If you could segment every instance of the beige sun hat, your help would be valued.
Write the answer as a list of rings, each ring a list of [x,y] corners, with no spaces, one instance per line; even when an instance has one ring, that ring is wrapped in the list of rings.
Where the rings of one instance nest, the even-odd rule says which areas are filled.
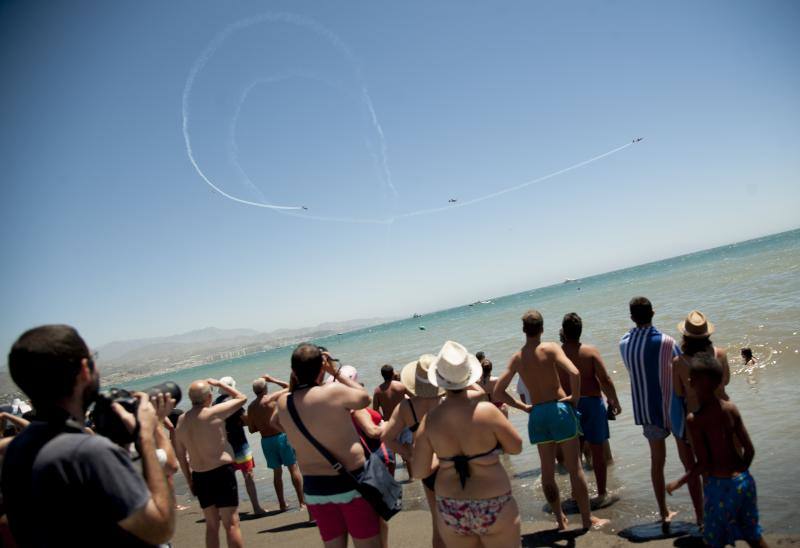
[[[418,397],[434,397],[444,394],[442,390],[430,384],[428,380],[428,373],[431,363],[436,360],[436,356],[429,354],[424,354],[417,360],[410,363],[403,367],[400,377],[402,383],[411,394]]]
[[[687,318],[679,323],[677,327],[679,331],[684,337],[693,338],[705,338],[710,336],[715,330],[715,326],[707,320],[706,316],[701,311],[693,310],[688,314]]]
[[[456,342],[446,341],[435,360],[431,365],[428,372],[428,379],[431,384],[449,390],[461,390],[475,383],[482,374],[482,368],[480,363],[474,355],[470,354],[464,346]]]

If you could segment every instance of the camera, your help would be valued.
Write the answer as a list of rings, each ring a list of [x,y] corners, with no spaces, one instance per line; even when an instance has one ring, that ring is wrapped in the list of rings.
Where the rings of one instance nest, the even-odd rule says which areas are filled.
[[[90,417],[96,432],[110,439],[120,445],[127,445],[135,441],[137,432],[130,432],[117,414],[112,408],[112,403],[116,402],[135,416],[138,408],[139,399],[127,390],[119,388],[110,388],[100,392],[95,401]],[[174,382],[168,381],[141,391],[153,398],[160,393],[171,396],[175,400],[176,404],[180,402],[182,395],[180,387]]]

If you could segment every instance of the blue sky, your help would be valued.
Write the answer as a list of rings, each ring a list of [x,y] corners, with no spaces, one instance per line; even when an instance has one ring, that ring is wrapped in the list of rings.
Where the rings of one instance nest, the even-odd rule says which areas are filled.
[[[0,252],[2,259],[0,342],[7,348],[22,330],[41,323],[74,323],[94,347],[116,339],[163,335],[209,326],[268,329],[371,316],[401,316],[433,310],[798,227],[800,183],[800,6],[795,2],[513,2],[470,6],[463,2],[334,4],[327,2],[34,2],[20,0],[0,3],[0,162],[3,190]],[[213,39],[229,26],[265,13],[295,13],[295,19],[269,18],[231,33],[198,74],[189,97],[189,133],[198,163],[219,188],[244,199],[309,206],[308,215],[372,218],[445,205],[451,196],[464,201],[564,168],[642,136],[646,140],[594,164],[479,204],[379,225],[315,221],[234,203],[211,191],[189,163],[182,132],[181,101],[189,72]],[[382,159],[378,125],[371,121],[364,89],[374,109],[387,153]],[[384,161],[398,194],[389,191]],[[234,122],[237,102],[251,85]]]

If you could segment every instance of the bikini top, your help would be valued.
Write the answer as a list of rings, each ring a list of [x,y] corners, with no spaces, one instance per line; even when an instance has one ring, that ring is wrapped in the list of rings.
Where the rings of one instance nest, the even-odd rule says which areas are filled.
[[[408,401],[411,412],[414,419],[414,424],[408,428],[413,433],[417,431],[420,425],[420,422],[417,417],[412,400],[410,398]]]
[[[458,455],[450,457],[439,457],[439,461],[449,462],[453,462],[455,471],[458,475],[463,490],[467,480],[470,476],[469,469],[469,461],[486,456],[498,453],[503,450],[499,442],[493,449],[486,452],[474,455]]]

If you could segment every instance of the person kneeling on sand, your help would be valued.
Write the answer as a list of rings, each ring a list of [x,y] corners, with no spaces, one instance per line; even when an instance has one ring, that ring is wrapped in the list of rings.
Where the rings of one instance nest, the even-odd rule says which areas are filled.
[[[238,507],[239,503],[238,487],[233,465],[234,459],[230,453],[225,430],[225,420],[240,410],[247,400],[246,396],[234,388],[213,379],[194,381],[189,388],[189,398],[193,407],[179,417],[175,430],[176,452],[179,463],[191,491],[197,498],[203,511],[206,524],[206,547],[219,547],[219,527],[221,522],[224,528],[228,547],[242,547],[243,542],[239,525]],[[212,405],[212,387],[217,387],[230,396],[225,402]]]
[[[435,454],[438,458],[439,468],[435,481],[436,502],[440,535],[447,546],[520,546],[520,516],[508,476],[498,457],[499,453],[516,454],[521,453],[522,443],[519,434],[496,406],[486,401],[468,396],[467,390],[482,374],[481,363],[460,344],[447,340],[428,372],[430,383],[446,390],[446,397],[442,403],[430,411],[423,420],[417,434],[412,461],[413,472],[416,477],[424,477],[431,474]]]
[[[522,349],[513,355],[506,370],[500,377],[495,387],[494,398],[503,401],[508,397],[506,389],[515,375],[520,375],[531,396],[530,414],[528,424],[530,442],[536,445],[540,456],[542,475],[542,485],[545,496],[555,514],[559,529],[565,529],[568,523],[561,506],[559,491],[555,479],[556,448],[561,447],[572,486],[572,494],[580,510],[583,528],[600,527],[609,521],[591,515],[587,484],[580,462],[580,452],[579,437],[581,433],[580,424],[574,408],[580,400],[580,373],[557,343],[542,342],[543,318],[539,311],[529,310],[522,318],[526,342]],[[567,396],[561,386],[556,368],[566,371],[571,385],[571,396]]]
[[[282,472],[283,466],[287,467],[297,496],[300,509],[304,508],[305,504],[302,492],[302,478],[297,464],[295,451],[289,443],[285,433],[275,428],[270,422],[277,409],[277,400],[288,388],[288,383],[275,379],[268,375],[264,375],[252,382],[252,387],[256,397],[249,405],[247,414],[249,431],[253,433],[257,431],[261,434],[261,445],[268,466],[273,472],[273,482],[281,511],[286,511],[288,507],[285,501]],[[268,385],[271,382],[284,389],[272,394],[268,394]]]
[[[328,353],[309,343],[302,343],[292,352],[291,363],[293,377],[289,393],[280,394],[277,405],[278,410],[273,419],[273,424],[285,432],[296,451],[298,463],[302,472],[304,497],[311,516],[316,520],[321,538],[327,548],[346,547],[349,534],[357,548],[380,547],[380,518],[370,504],[354,489],[351,479],[339,473],[331,464],[309,441],[292,418],[289,404],[293,405],[297,415],[311,435],[337,459],[351,475],[358,476],[363,473],[365,455],[351,418],[351,411],[366,408],[370,402],[370,395],[361,385],[340,375]],[[326,372],[339,382],[321,383]]]
[[[724,368],[711,353],[699,353],[690,362],[690,384],[697,397],[699,408],[687,416],[686,425],[698,460],[683,477],[667,486],[669,494],[692,480],[701,476],[705,478],[703,532],[704,541],[712,547],[734,545],[738,539],[745,540],[749,545],[767,547],[759,522],[755,481],[748,470],[754,458],[755,450],[737,407],[719,396],[718,389],[723,382]]]

